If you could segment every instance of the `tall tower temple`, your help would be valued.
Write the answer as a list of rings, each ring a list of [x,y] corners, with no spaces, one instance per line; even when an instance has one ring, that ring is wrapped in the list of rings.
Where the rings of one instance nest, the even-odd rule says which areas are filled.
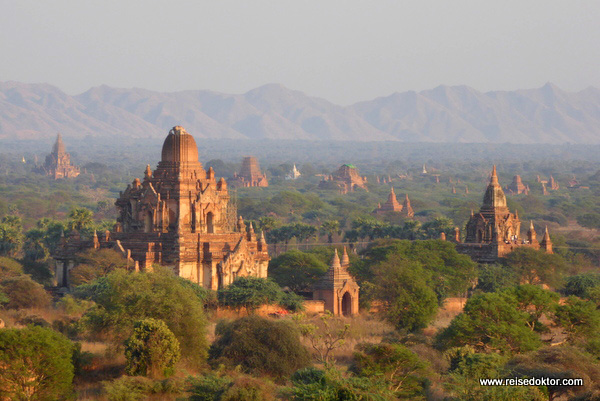
[[[236,210],[232,207],[226,181],[221,177],[218,181],[212,168],[206,171],[198,160],[198,149],[194,139],[183,127],[175,126],[169,133],[163,144],[161,161],[153,172],[147,165],[143,180],[136,178],[119,197],[115,203],[120,213],[110,240],[117,242],[119,247],[127,251],[140,269],[150,269],[154,263],[172,267],[176,274],[211,289],[215,290],[232,282],[236,277],[245,276],[266,277],[269,258],[266,243],[263,236],[258,239],[251,225],[248,230],[241,217],[236,220]]]
[[[70,154],[66,152],[64,144],[60,133],[58,133],[56,140],[51,153],[46,156],[44,165],[37,169],[42,173],[57,179],[77,177],[80,173],[79,167],[71,165]]]

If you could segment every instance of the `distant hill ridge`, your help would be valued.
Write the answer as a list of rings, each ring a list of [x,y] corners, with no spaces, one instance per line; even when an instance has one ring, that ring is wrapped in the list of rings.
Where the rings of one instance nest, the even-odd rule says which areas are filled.
[[[593,87],[574,93],[564,91],[549,83],[540,88],[528,90],[481,92],[466,86],[442,86],[426,91],[397,93],[344,107],[276,84],[267,84],[243,94],[226,94],[203,90],[164,93],[141,89],[122,89],[103,86],[92,88],[80,95],[70,96],[49,84],[27,84],[16,82],[2,82],[0,86],[0,138],[53,138],[58,131],[67,137],[103,136],[162,137],[173,125],[182,125],[197,138],[281,139],[314,140],[442,142],[485,143],[600,143],[600,90]]]

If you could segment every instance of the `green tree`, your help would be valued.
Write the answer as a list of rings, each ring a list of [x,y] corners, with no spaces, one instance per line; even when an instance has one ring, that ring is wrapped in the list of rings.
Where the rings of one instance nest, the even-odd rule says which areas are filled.
[[[431,221],[423,224],[422,229],[426,238],[431,239],[436,239],[440,238],[440,235],[443,231],[448,237],[453,235],[455,226],[452,220],[446,217],[436,217]]]
[[[519,247],[504,258],[503,263],[509,271],[513,273],[518,277],[520,282],[530,284],[546,284],[550,286],[557,287],[561,282],[563,273],[567,270],[567,265],[564,259],[558,254],[548,254],[542,250],[536,250],[525,247]]]
[[[363,263],[358,265],[359,271],[354,271],[361,285],[365,281],[370,281],[374,274],[373,267],[384,261],[406,260],[420,263],[425,272],[424,276],[429,287],[434,290],[440,304],[449,295],[459,296],[465,294],[467,290],[473,286],[475,281],[475,269],[476,265],[468,256],[459,254],[456,250],[454,244],[447,241],[431,240],[419,241],[395,240],[388,239],[384,240],[375,240],[363,253]]]
[[[446,355],[450,362],[450,368],[446,375],[444,386],[454,399],[468,401],[477,401],[481,400],[498,401],[524,400],[539,401],[547,401],[547,396],[535,386],[482,386],[479,381],[480,377],[492,379],[505,377],[505,369],[506,357],[495,353],[490,354],[478,353],[471,347],[466,346],[461,348],[454,348],[447,351]]]
[[[558,326],[562,327],[567,335],[570,342],[577,342],[581,340],[587,340],[593,338],[597,338],[600,332],[600,311],[596,308],[596,304],[592,301],[584,300],[574,296],[569,296],[563,305],[556,305],[554,321]]]
[[[263,231],[267,234],[273,229],[277,228],[281,223],[280,222],[280,221],[270,216],[264,216],[259,219],[259,221],[258,228],[262,231]]]
[[[112,249],[90,249],[78,254],[76,258],[77,265],[69,271],[70,282],[75,286],[87,283],[107,274],[116,269],[127,267],[127,262],[122,254]]]
[[[581,395],[596,388],[600,383],[600,367],[596,358],[577,348],[570,346],[561,346],[559,347],[545,347],[533,352],[515,356],[508,362],[506,367],[512,377],[543,377],[563,379],[583,378],[583,386],[570,386],[566,385],[546,386],[550,401],[559,397]]]
[[[238,309],[245,308],[249,314],[254,313],[261,305],[274,304],[278,303],[283,295],[283,291],[275,282],[268,279],[253,277],[239,277],[231,284],[223,288],[219,289],[217,294],[219,302],[224,305]]]
[[[7,278],[22,276],[23,272],[23,266],[18,262],[14,259],[6,257],[0,257],[0,280],[3,280]]]
[[[5,279],[0,282],[0,290],[8,297],[9,301],[4,307],[8,308],[18,309],[23,308],[43,308],[48,306],[51,300],[50,296],[41,285],[32,280],[29,276],[25,275],[13,277]]]
[[[206,330],[206,321],[203,310],[203,301],[191,287],[193,283],[183,283],[183,279],[176,276],[168,269],[156,267],[154,272],[130,273],[122,269],[118,269],[90,283],[76,287],[74,294],[77,298],[92,300],[97,304],[85,313],[80,321],[81,326],[97,338],[107,338],[118,345],[132,334],[134,322],[147,318],[163,320],[179,341],[184,359],[199,366],[205,361],[207,350],[207,342],[204,334]]]
[[[586,213],[579,216],[577,216],[577,223],[582,226],[587,228],[594,229],[599,229],[600,231],[600,214],[598,213]]]
[[[22,329],[4,329],[0,330],[0,384],[0,398],[18,401],[23,400],[34,400],[45,401],[66,400],[72,393],[72,384],[74,373],[74,369],[72,361],[74,346],[67,338],[52,330],[34,326]]]
[[[469,345],[482,352],[518,353],[538,348],[541,344],[539,336],[531,330],[528,324],[530,318],[529,314],[518,309],[518,303],[515,297],[509,294],[502,293],[484,293],[475,295],[468,300],[462,313],[452,320],[448,327],[438,334],[436,340],[438,345],[445,349]]]
[[[513,295],[517,302],[517,309],[530,315],[527,324],[531,330],[542,330],[546,327],[539,321],[543,314],[548,315],[558,305],[559,295],[554,292],[542,289],[541,287],[528,284],[525,284],[505,290],[507,294]]]
[[[164,376],[168,376],[173,373],[175,365],[180,357],[180,351],[179,342],[175,336],[163,321],[154,319],[144,319],[134,323],[133,333],[125,343],[125,355],[127,362],[126,372],[130,375],[140,375],[153,377]]]
[[[312,323],[300,323],[298,326],[303,337],[307,339],[313,349],[316,353],[316,360],[328,367],[332,366],[333,357],[332,352],[345,344],[347,336],[349,335],[350,325],[340,318],[335,317],[329,312],[324,313],[326,314],[321,315],[317,321]]]
[[[221,322],[217,327],[216,332],[217,338],[210,348],[209,359],[212,365],[217,366],[221,364],[232,367],[240,365],[244,370],[257,374],[266,374],[278,378],[288,377],[295,371],[309,365],[310,361],[309,354],[300,341],[300,334],[289,322],[266,319],[254,315],[241,318],[229,323]]]
[[[16,257],[20,253],[23,243],[22,223],[20,218],[16,216],[4,216],[0,223],[0,256]]]
[[[402,259],[384,261],[373,267],[374,277],[371,297],[381,303],[384,317],[398,329],[412,331],[426,327],[434,318],[438,308],[436,293],[427,285],[427,273],[419,262]]]
[[[494,292],[509,287],[515,286],[519,284],[519,277],[512,271],[508,269],[503,265],[499,264],[481,264],[478,268],[478,275],[477,286],[476,288],[485,292]]]
[[[586,297],[588,291],[595,287],[600,287],[600,274],[596,273],[584,273],[582,274],[575,275],[567,278],[564,286],[563,291],[565,295],[572,295],[577,296],[581,298]]]
[[[425,394],[425,389],[427,370],[427,364],[422,361],[415,353],[403,345],[397,344],[379,343],[381,344],[363,343],[357,345],[351,370],[359,376],[368,377],[378,377],[383,378],[388,385],[388,388],[401,398],[413,399],[418,396],[423,397]]]
[[[333,243],[333,236],[337,234],[338,235],[341,233],[340,224],[338,220],[327,220],[322,223],[320,229],[321,233],[326,234],[328,237],[328,243],[331,244]]]
[[[93,224],[93,212],[86,208],[72,208],[69,214],[69,219],[68,225],[70,230],[75,230],[80,231],[92,228]]]
[[[286,287],[295,292],[308,290],[314,284],[327,272],[328,266],[319,259],[316,255],[296,250],[291,250],[272,259],[269,263],[269,267],[268,271],[269,277],[282,287]]]

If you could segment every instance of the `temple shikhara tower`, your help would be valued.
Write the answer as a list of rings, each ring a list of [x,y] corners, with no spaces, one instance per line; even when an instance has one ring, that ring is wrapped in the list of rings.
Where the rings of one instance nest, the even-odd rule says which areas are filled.
[[[268,187],[268,181],[266,175],[261,172],[257,159],[254,157],[244,157],[240,171],[240,172],[235,174],[232,184],[242,187]]]
[[[511,183],[507,188],[508,193],[515,195],[523,194],[527,195],[529,192],[529,188],[523,184],[521,177],[519,175],[515,175],[512,182]]]
[[[411,218],[414,216],[414,212],[411,206],[407,193],[403,204],[400,204],[397,200],[393,187],[390,188],[390,193],[387,200],[383,205],[379,204],[377,209],[373,212],[378,215],[387,213],[392,212],[400,213],[406,217]]]
[[[72,178],[77,177],[80,173],[79,167],[71,165],[70,154],[66,152],[64,143],[59,132],[51,153],[46,156],[45,163],[37,170],[42,173],[52,177],[55,179],[68,178]]]
[[[341,262],[336,249],[329,268],[324,277],[315,285],[313,293],[313,300],[324,300],[324,308],[336,316],[351,316],[359,314],[359,286],[347,270],[350,264],[350,260],[345,247]]]
[[[176,274],[208,288],[215,290],[232,282],[236,277],[243,276],[267,277],[268,257],[267,245],[262,235],[258,239],[251,225],[247,228],[241,217],[236,219],[236,211],[231,205],[226,181],[221,177],[218,181],[212,168],[206,171],[199,162],[196,141],[182,127],[176,126],[169,133],[163,144],[161,161],[153,172],[147,165],[143,180],[136,178],[119,197],[115,203],[120,213],[114,231],[94,239],[94,247],[113,247],[123,251],[139,270],[151,269],[153,264],[161,264],[171,267]],[[57,277],[65,277],[69,262],[68,255],[62,255],[62,275],[57,271]]]
[[[473,213],[466,226],[466,238],[464,243],[457,244],[457,251],[467,254],[477,261],[483,263],[493,263],[518,247],[523,246],[531,247],[535,249],[545,249],[547,253],[552,253],[552,245],[546,228],[543,243],[538,243],[535,239],[535,231],[531,222],[527,240],[520,238],[520,232],[521,222],[517,213],[511,213],[507,206],[506,197],[498,181],[496,167],[494,165],[489,185],[486,190],[481,208],[478,213]]]

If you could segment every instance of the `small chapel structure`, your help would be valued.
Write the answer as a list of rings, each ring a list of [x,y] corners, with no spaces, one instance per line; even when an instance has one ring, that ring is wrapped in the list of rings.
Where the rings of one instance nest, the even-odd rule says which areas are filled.
[[[351,263],[345,246],[343,252],[341,262],[336,248],[329,268],[324,277],[314,286],[313,295],[313,300],[320,300],[324,301],[324,309],[331,312],[335,316],[356,316],[359,312],[359,287],[353,277],[349,274],[348,268]]]

